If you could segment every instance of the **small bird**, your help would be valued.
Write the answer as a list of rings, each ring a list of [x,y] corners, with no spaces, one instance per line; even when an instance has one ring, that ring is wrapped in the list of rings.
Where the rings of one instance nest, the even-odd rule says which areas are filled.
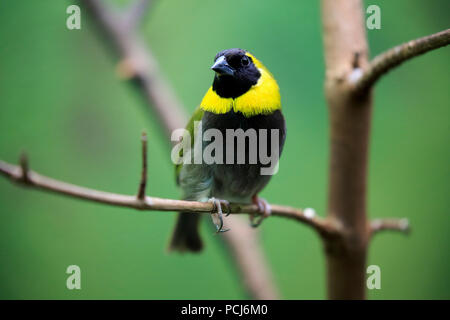
[[[227,134],[230,129],[246,132],[254,129],[257,141],[251,139],[251,134],[245,135],[245,161],[239,161],[239,145],[235,145],[230,149],[223,147],[223,155],[215,154],[220,160],[213,163],[183,163],[176,165],[176,179],[183,192],[183,200],[214,202],[217,213],[213,218],[218,232],[224,232],[222,213],[230,211],[229,202],[248,203],[256,203],[261,216],[255,223],[255,218],[251,216],[252,226],[258,226],[264,218],[270,215],[270,205],[258,195],[270,180],[271,174],[261,174],[261,169],[267,166],[267,159],[252,160],[252,152],[259,154],[265,150],[270,154],[276,153],[281,155],[286,135],[285,121],[281,111],[281,104],[278,84],[266,67],[249,52],[241,49],[234,48],[221,51],[216,55],[211,69],[215,72],[213,83],[189,122],[186,129],[190,134],[192,142],[201,141],[200,153],[212,142],[201,140],[201,136],[209,129],[213,129],[222,134],[224,147],[235,143],[235,137]],[[199,223],[201,215],[181,212],[178,216],[176,225],[169,246],[169,250],[197,252],[202,251],[203,245],[199,233]],[[199,151],[194,149],[188,157],[194,158]],[[193,125],[197,122],[201,124],[201,130],[195,130]],[[265,130],[265,134],[260,133]]]

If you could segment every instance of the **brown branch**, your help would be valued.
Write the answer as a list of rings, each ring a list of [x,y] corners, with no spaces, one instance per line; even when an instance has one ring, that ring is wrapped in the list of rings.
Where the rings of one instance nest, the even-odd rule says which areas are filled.
[[[344,230],[342,238],[331,238],[324,241],[327,263],[327,275],[328,297],[332,299],[365,299],[366,262],[368,238],[368,226],[366,210],[367,165],[372,102],[370,92],[360,96],[350,95],[344,78],[352,70],[352,66],[363,68],[367,65],[368,48],[366,38],[362,4],[361,0],[322,0],[322,17],[326,71],[325,90],[330,117],[330,156],[328,202],[328,217],[342,225]]]
[[[142,165],[141,178],[138,191],[137,198],[140,200],[144,200],[147,182],[147,136],[145,132],[143,132],[141,136],[142,148]]]
[[[410,232],[410,227],[409,220],[405,218],[400,219],[390,218],[388,219],[376,219],[371,222],[370,226],[370,230],[371,236],[372,236],[381,231],[394,231],[401,232],[407,234]]]
[[[450,44],[450,29],[449,29],[408,42],[397,46],[375,57],[363,71],[360,77],[356,77],[350,81],[353,90],[357,92],[361,92],[366,90],[372,86],[379,78],[404,62],[415,57],[436,49],[446,46]]]
[[[141,198],[133,196],[107,192],[86,188],[53,179],[40,174],[29,169],[24,171],[22,167],[11,164],[0,160],[0,173],[11,180],[33,188],[56,193],[80,199],[116,206],[126,207],[146,211],[180,211],[194,213],[213,213],[215,207],[213,203],[192,201],[176,200],[145,196]],[[338,228],[326,220],[306,213],[301,209],[278,205],[272,205],[272,215],[292,219],[312,227],[321,233],[326,234],[331,234],[339,232]],[[257,206],[252,204],[245,204],[231,203],[231,214],[260,214]]]

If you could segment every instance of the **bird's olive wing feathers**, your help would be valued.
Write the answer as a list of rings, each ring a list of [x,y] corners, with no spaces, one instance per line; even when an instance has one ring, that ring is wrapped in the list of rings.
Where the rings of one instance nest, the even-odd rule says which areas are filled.
[[[196,121],[201,121],[203,117],[204,113],[204,110],[199,106],[194,112],[186,127],[186,129],[190,136],[190,146],[193,147],[194,141],[194,125]],[[179,174],[183,165],[182,163],[180,164],[176,164],[175,167],[176,179],[178,185],[179,182]],[[179,155],[181,160],[183,157],[183,150],[181,149]]]

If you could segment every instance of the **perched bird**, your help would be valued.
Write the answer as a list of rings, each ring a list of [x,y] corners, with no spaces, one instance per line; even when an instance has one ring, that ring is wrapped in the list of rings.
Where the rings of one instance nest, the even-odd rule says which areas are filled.
[[[274,154],[281,155],[286,135],[285,121],[281,111],[281,106],[279,88],[275,79],[265,66],[251,54],[244,50],[235,48],[222,51],[215,56],[214,63],[211,68],[215,73],[213,82],[186,128],[191,136],[191,142],[200,141],[202,147],[185,156],[194,158],[196,152],[203,152],[211,142],[201,136],[210,128],[223,135],[223,155],[215,154],[216,163],[181,163],[176,166],[177,183],[183,191],[183,200],[212,201],[215,205],[219,216],[215,219],[218,232],[224,232],[222,214],[229,209],[229,202],[253,203],[258,206],[261,216],[257,222],[252,221],[255,226],[261,223],[262,219],[270,214],[270,205],[257,194],[265,187],[271,176],[270,174],[261,174],[261,169],[267,166],[267,160],[258,157],[255,162],[254,153]],[[203,247],[198,228],[200,215],[180,212],[169,246],[169,250],[199,252]],[[231,130],[247,133],[243,150],[236,144],[229,149],[225,147],[234,144],[237,137],[226,134]],[[197,120],[202,128],[195,133],[194,126]],[[239,152],[245,151],[245,158],[239,158]],[[257,141],[250,139],[256,135]]]

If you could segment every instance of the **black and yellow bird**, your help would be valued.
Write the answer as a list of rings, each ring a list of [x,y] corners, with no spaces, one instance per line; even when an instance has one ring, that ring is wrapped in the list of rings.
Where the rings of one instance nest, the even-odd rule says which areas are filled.
[[[235,137],[226,135],[229,129],[245,132],[252,128],[256,133],[258,142],[245,139],[245,162],[238,161],[238,150],[235,144],[232,156],[226,154],[230,149],[223,148],[223,160],[210,164],[181,163],[176,166],[177,182],[182,189],[185,200],[206,201],[213,201],[219,212],[219,222],[215,224],[219,232],[224,231],[222,217],[223,207],[228,207],[228,202],[253,203],[257,205],[263,217],[270,215],[270,206],[266,201],[258,197],[258,193],[267,185],[271,175],[261,175],[261,169],[268,164],[260,158],[252,162],[249,154],[250,150],[265,150],[269,153],[276,152],[281,156],[286,134],[285,121],[281,111],[281,106],[279,88],[275,79],[265,66],[250,53],[241,49],[228,49],[218,53],[211,68],[215,73],[213,82],[186,128],[192,137],[192,141],[201,140],[200,152],[206,148],[209,142],[201,139],[203,133],[210,129],[215,129],[224,135],[223,145],[233,144]],[[168,250],[199,252],[203,247],[198,228],[200,215],[180,212]],[[201,123],[201,130],[197,130],[195,137],[194,125],[197,121]],[[278,150],[273,150],[272,138],[278,139],[275,145]],[[266,131],[263,139],[261,132]],[[257,144],[256,149],[250,143]],[[189,157],[194,157],[195,150]],[[259,219],[257,225],[263,220]]]

